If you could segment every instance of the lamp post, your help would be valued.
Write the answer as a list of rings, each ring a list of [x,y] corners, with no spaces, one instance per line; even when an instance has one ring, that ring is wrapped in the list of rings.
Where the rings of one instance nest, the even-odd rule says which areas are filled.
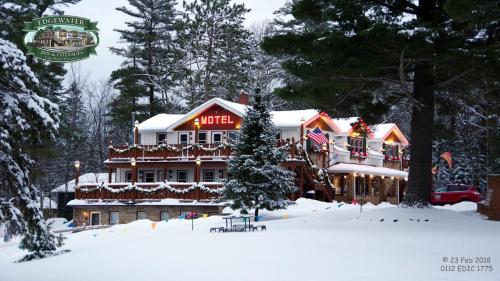
[[[303,148],[304,138],[304,128],[305,118],[302,116],[300,120],[300,143]]]
[[[139,121],[136,120],[134,123],[134,145],[138,145],[139,143],[139,133],[138,129],[139,125]]]
[[[200,168],[201,164],[201,160],[198,156],[195,161],[196,166],[194,167],[196,167],[195,171],[196,183],[198,184],[200,180],[200,174],[201,170]]]
[[[79,184],[80,168],[80,163],[77,159],[74,163],[75,173],[75,187]]]
[[[327,143],[323,143],[321,147],[321,149],[323,153],[323,168],[327,167],[326,166],[326,161],[328,150],[328,148]]]
[[[133,158],[131,159],[132,173],[132,177],[131,181],[133,185],[137,180],[137,167],[136,169],[137,162],[135,158]]]
[[[199,118],[195,118],[194,123],[195,129],[194,127],[195,131],[195,142],[197,145],[198,141],[198,133],[200,126]]]

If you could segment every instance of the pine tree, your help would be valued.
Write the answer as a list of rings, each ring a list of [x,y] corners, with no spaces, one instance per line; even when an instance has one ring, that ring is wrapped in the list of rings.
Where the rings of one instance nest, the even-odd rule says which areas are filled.
[[[228,165],[228,177],[225,183],[222,200],[230,201],[232,209],[240,208],[245,212],[255,207],[255,216],[258,216],[259,209],[275,210],[285,208],[293,203],[286,196],[297,190],[294,180],[294,173],[279,165],[285,160],[288,151],[287,147],[275,148],[275,141],[276,131],[267,108],[267,102],[263,100],[261,96],[257,90],[252,104],[243,120],[238,140],[235,146],[235,152]]]
[[[177,63],[182,57],[176,45],[176,34],[180,25],[179,20],[179,13],[175,8],[176,0],[129,0],[129,4],[134,8],[120,7],[116,9],[135,19],[126,23],[128,29],[116,29],[121,35],[121,39],[129,45],[125,48],[110,48],[113,52],[126,58],[121,69],[113,73],[112,79],[121,83],[118,87],[122,94],[117,100],[129,101],[131,91],[142,90],[135,94],[139,97],[143,96],[149,98],[147,116],[150,117],[165,110],[172,104],[168,94],[171,90],[183,67]],[[163,98],[160,102],[157,96],[159,92]],[[115,111],[123,111],[118,105]],[[147,87],[146,93],[142,91],[143,87]]]
[[[500,44],[498,38],[500,30],[498,20],[499,6],[492,0],[468,1],[440,1],[434,0],[404,1],[384,0],[380,1],[306,0],[294,0],[280,12],[293,16],[292,20],[281,19],[282,27],[281,33],[264,41],[263,48],[271,54],[287,58],[283,65],[286,70],[298,78],[276,91],[284,97],[300,99],[331,113],[361,114],[370,122],[376,120],[394,104],[406,99],[412,109],[409,181],[404,203],[411,206],[423,206],[429,203],[432,184],[431,168],[434,115],[435,106],[442,94],[468,94],[483,83],[494,85],[499,73],[497,53]]]
[[[188,107],[194,107],[211,98],[217,97],[235,101],[240,90],[245,88],[249,82],[248,68],[251,60],[250,45],[250,34],[243,26],[244,16],[249,10],[242,4],[231,4],[229,0],[195,0],[188,3],[184,0],[184,20],[185,30],[182,35],[183,44],[187,52],[186,63],[189,67],[188,75],[185,84],[185,98],[188,103]]]
[[[27,65],[25,55],[12,43],[0,38],[0,61],[4,62],[0,73],[0,112],[4,113],[0,121],[0,172],[0,224],[7,224],[8,238],[10,235],[23,234],[20,247],[30,252],[22,260],[28,260],[42,258],[55,252],[57,240],[46,225],[39,207],[35,187],[31,184],[30,176],[34,163],[26,149],[41,144],[44,140],[53,139],[58,126],[58,118],[57,106],[48,100],[37,95],[31,89],[36,87],[38,81],[34,74]]]

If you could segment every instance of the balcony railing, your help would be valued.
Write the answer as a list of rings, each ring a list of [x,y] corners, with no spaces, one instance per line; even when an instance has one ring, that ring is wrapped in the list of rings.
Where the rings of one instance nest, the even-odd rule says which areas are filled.
[[[91,199],[114,200],[130,200],[153,199],[175,199],[198,200],[212,200],[217,198],[221,193],[223,185],[221,182],[211,182],[189,183],[159,182],[157,183],[136,183],[132,185],[131,183],[114,183],[104,184],[95,183],[78,185],[75,191],[75,199]]]
[[[109,146],[109,160],[129,158],[144,159],[157,159],[180,158],[194,158],[198,157],[203,158],[215,158],[219,157],[226,158],[232,155],[232,146],[226,143],[222,143],[220,144],[171,144],[149,145],[127,145]],[[292,159],[296,157],[296,146],[291,144],[296,142],[292,139],[290,143],[284,140],[277,141],[276,145],[280,147],[289,144],[290,148],[289,152]]]

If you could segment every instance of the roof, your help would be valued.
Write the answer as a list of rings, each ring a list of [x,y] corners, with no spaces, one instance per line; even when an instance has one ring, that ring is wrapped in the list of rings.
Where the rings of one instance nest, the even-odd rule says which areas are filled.
[[[211,106],[216,104],[237,115],[241,117],[245,115],[247,110],[249,106],[242,104],[228,101],[218,98],[213,98],[190,111],[174,122],[170,124],[168,130],[172,130],[178,126],[190,120],[194,116],[199,114],[203,112],[203,111]]]
[[[356,173],[368,175],[380,176],[397,177],[404,178],[408,177],[408,173],[404,171],[397,170],[384,167],[378,167],[366,165],[354,164],[342,163],[338,163],[340,164],[335,164],[328,168],[328,173]]]
[[[159,114],[157,115],[152,117],[139,124],[139,127],[138,127],[140,131],[164,131],[171,125],[186,115],[182,114]]]
[[[334,123],[335,124],[336,124],[341,131],[341,133],[347,133],[352,128],[351,124],[357,122],[359,118],[360,117],[351,117],[347,118],[338,118],[332,119]]]
[[[108,180],[108,173],[88,173],[81,175],[79,178],[79,182],[80,184],[85,183],[96,183],[107,182]],[[72,180],[68,182],[67,183],[67,192],[74,192],[75,186],[75,179]],[[65,192],[66,190],[66,184],[63,184],[58,187],[54,188],[51,192],[55,193],[60,192]],[[114,175],[113,173],[112,176]]]
[[[305,121],[309,121],[312,118],[318,115],[318,111],[313,109],[306,109],[308,110],[303,110],[281,111],[274,111],[270,112],[273,122],[276,127],[296,127],[301,125],[301,120],[303,117]]]
[[[389,136],[391,132],[395,132],[393,133],[398,137],[402,144],[406,145],[410,144],[409,143],[407,139],[395,123],[385,123],[383,124],[379,124],[372,126],[371,126],[374,133],[374,138],[376,139],[380,139],[385,140],[385,138]]]

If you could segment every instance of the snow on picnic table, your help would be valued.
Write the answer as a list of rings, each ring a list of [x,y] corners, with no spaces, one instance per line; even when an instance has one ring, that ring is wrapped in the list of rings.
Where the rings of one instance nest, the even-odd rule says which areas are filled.
[[[263,232],[233,233],[209,233],[209,228],[224,225],[224,221],[219,215],[195,220],[193,232],[190,220],[174,220],[158,223],[154,231],[150,221],[144,220],[104,229],[65,234],[68,238],[64,248],[71,249],[70,253],[31,262],[15,263],[22,255],[15,242],[0,243],[0,281],[61,280],[115,280],[126,281],[131,280],[288,280],[416,280],[465,280],[500,280],[500,223],[486,220],[473,211],[477,207],[472,203],[461,203],[457,205],[423,209],[399,208],[386,203],[378,206],[364,205],[362,214],[358,205],[320,202],[306,199],[298,199],[298,204],[287,209],[273,212],[260,211],[264,220],[253,224],[265,224],[268,230]],[[446,257],[491,257],[492,272],[443,272],[440,267],[451,264],[442,260]]]

